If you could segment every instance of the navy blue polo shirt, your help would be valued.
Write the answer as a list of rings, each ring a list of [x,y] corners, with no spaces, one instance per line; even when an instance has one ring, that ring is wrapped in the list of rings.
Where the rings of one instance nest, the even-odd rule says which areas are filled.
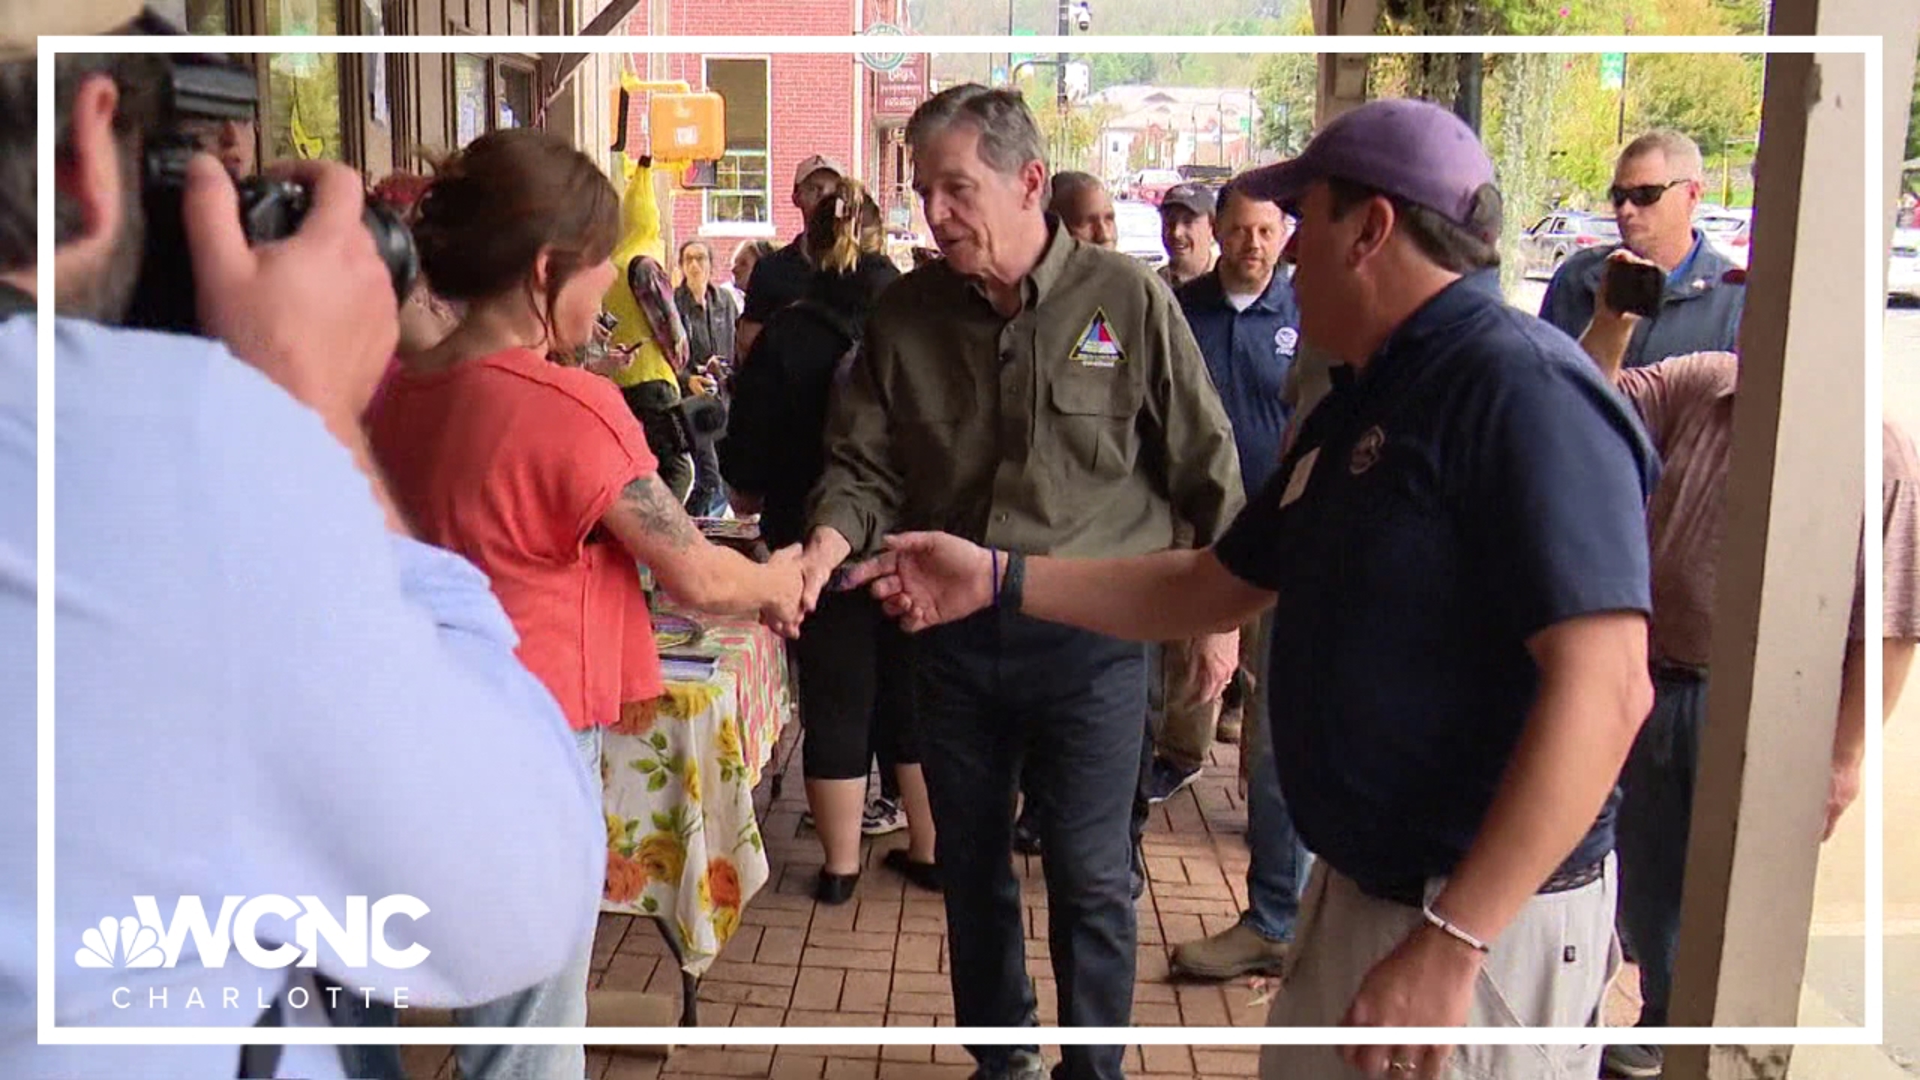
[[[1289,411],[1282,397],[1299,343],[1298,310],[1290,284],[1283,273],[1276,271],[1264,292],[1244,311],[1237,311],[1228,300],[1217,269],[1177,289],[1175,294],[1201,351],[1232,428],[1246,491],[1258,490],[1277,469]]]
[[[1449,874],[1477,834],[1536,697],[1538,674],[1525,642],[1543,628],[1589,613],[1650,610],[1650,566],[1645,506],[1658,477],[1658,460],[1631,410],[1569,338],[1502,301],[1496,276],[1488,272],[1450,285],[1395,331],[1362,372],[1336,367],[1333,390],[1305,420],[1282,465],[1215,547],[1232,573],[1278,595],[1271,651],[1273,741],[1288,809],[1308,847],[1356,881],[1388,886]],[[1617,790],[1567,865],[1582,867],[1612,849]]]
[[[1744,310],[1745,274],[1696,230],[1694,246],[1685,260],[1670,273],[1658,311],[1652,318],[1641,319],[1632,332],[1622,364],[1627,367],[1645,366],[1678,355],[1704,351],[1739,352],[1738,332]],[[1542,300],[1539,316],[1577,340],[1592,321],[1607,259],[1620,245],[1584,249],[1569,256],[1552,278]]]

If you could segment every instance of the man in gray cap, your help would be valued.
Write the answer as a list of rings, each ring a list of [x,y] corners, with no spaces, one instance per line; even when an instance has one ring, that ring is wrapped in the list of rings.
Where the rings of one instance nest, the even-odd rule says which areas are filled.
[[[812,268],[799,235],[794,240],[756,263],[750,281],[741,283],[745,290],[745,303],[736,331],[736,356],[743,359],[764,326],[778,310],[801,299]],[[815,153],[803,159],[795,167],[792,204],[799,212],[803,227],[817,205],[832,194],[847,170],[836,159]]]
[[[1650,572],[1644,508],[1659,466],[1637,422],[1572,340],[1505,303],[1494,272],[1502,206],[1486,151],[1458,117],[1428,102],[1374,101],[1327,125],[1299,158],[1236,181],[1291,211],[1299,225],[1288,245],[1304,336],[1336,359],[1332,390],[1290,434],[1280,468],[1213,547],[1116,559],[1064,559],[992,552],[938,533],[902,534],[856,573],[913,630],[990,606],[1134,640],[1169,640],[1244,623],[1272,606],[1270,740],[1289,810],[1316,861],[1270,1023],[1289,1026],[1568,1026],[1597,1024],[1604,989],[1615,970],[1613,824],[1616,777],[1652,700],[1646,659]],[[1599,1046],[1270,1046],[1261,1066],[1266,1078],[1477,1077],[1530,1080],[1597,1074]]]
[[[1190,183],[1183,183],[1170,188],[1163,197],[1159,207],[1162,223],[1162,237],[1169,261],[1158,273],[1164,281],[1176,288],[1205,275],[1213,269],[1215,257],[1214,229],[1215,197],[1208,189]]]

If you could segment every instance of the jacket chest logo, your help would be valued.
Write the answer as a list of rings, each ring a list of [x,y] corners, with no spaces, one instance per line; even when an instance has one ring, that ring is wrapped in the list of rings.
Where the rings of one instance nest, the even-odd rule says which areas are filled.
[[[1364,432],[1353,448],[1349,461],[1349,470],[1352,475],[1358,476],[1370,470],[1380,459],[1385,443],[1384,431],[1376,424]]]
[[[1295,354],[1299,338],[1299,334],[1296,328],[1284,326],[1276,330],[1274,340],[1276,354],[1284,356],[1291,356]]]
[[[1112,368],[1125,360],[1124,353],[1112,331],[1109,319],[1102,308],[1097,310],[1078,338],[1069,358],[1084,367],[1101,368]]]

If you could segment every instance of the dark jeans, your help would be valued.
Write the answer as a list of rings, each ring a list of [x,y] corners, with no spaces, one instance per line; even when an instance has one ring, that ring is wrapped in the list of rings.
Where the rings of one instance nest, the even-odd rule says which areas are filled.
[[[1009,857],[1016,776],[1027,775],[1040,798],[1035,822],[1043,844],[1052,964],[1057,982],[1060,1026],[1129,1026],[1136,965],[1136,923],[1130,888],[1129,822],[1141,763],[1146,687],[1145,650],[1135,644],[993,610],[923,635],[917,657],[917,705],[923,761],[937,833],[936,848],[945,890],[956,1022],[962,1026],[1019,1027],[1037,1023],[1034,991],[1026,970],[1020,891]],[[1063,1046],[1061,1080],[1118,1080],[1122,1075],[1120,1046]],[[1015,1046],[968,1047],[988,1075],[1005,1070]]]
[[[686,504],[690,514],[703,517],[716,517],[722,515],[727,504],[721,476],[716,444],[710,441],[696,444],[692,455],[694,470],[691,489]]]
[[[1620,871],[1619,926],[1639,965],[1643,1004],[1641,1026],[1666,1026],[1670,999],[1701,728],[1705,718],[1707,681],[1687,673],[1654,671],[1655,704],[1622,770],[1623,796],[1618,815],[1617,844]]]

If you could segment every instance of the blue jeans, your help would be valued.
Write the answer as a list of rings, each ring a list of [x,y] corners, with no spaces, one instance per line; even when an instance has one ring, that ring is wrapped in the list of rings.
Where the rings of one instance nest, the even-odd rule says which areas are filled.
[[[1139,778],[1146,701],[1145,652],[1139,645],[992,610],[921,635],[916,666],[916,701],[947,914],[950,972],[957,1024],[972,1027],[1035,1026],[1038,1013],[1023,943],[1021,897],[1008,854],[1018,774],[1038,796],[1035,820],[1044,848],[1051,962],[1057,981],[1059,1027],[1123,1027],[1129,1025],[1137,959],[1135,911],[1130,891],[1129,819]],[[1122,1080],[1122,1046],[1065,1046],[1058,1080]],[[1016,1067],[1015,1052],[1039,1047],[968,1046],[986,1077],[1001,1076]]]
[[[510,996],[478,1006],[453,1011],[456,1024],[472,1027],[584,1027],[587,1019],[587,993],[593,945],[590,933],[565,969],[549,979]],[[484,1046],[467,1045],[455,1048],[456,1061],[463,1080],[580,1080],[586,1073],[584,1045]],[[602,731],[597,729],[574,733],[596,789],[600,788]]]
[[[1700,676],[1654,671],[1655,704],[1630,753],[1621,777],[1622,797],[1617,820],[1617,848],[1620,864],[1619,927],[1639,966],[1643,1006],[1639,1025],[1653,1027],[1667,1025],[1701,728],[1705,715],[1707,681]]]
[[[1242,914],[1242,923],[1270,942],[1290,942],[1293,938],[1302,895],[1310,874],[1311,856],[1295,830],[1281,789],[1271,733],[1271,712],[1264,688],[1248,712],[1259,717],[1259,736],[1259,746],[1243,748],[1254,755],[1249,768],[1247,840],[1251,855],[1247,875],[1249,908]]]

